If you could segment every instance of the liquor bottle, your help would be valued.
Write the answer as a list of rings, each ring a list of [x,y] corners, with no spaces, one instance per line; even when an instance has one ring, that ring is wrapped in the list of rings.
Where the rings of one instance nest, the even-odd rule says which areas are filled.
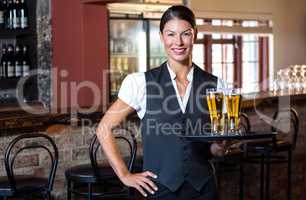
[[[124,72],[128,72],[129,64],[128,65],[129,61],[127,57],[126,56],[123,60],[123,68]]]
[[[4,16],[5,12],[5,9],[3,1],[0,1],[0,27],[1,29],[4,28],[5,22]]]
[[[13,29],[19,29],[21,24],[20,23],[20,8],[19,10],[20,5],[20,1],[18,0],[13,0],[12,10],[13,14]]]
[[[7,5],[8,3],[7,7],[6,18],[6,28],[9,29],[13,29],[13,9],[14,5],[13,4],[13,0],[8,0]]]
[[[14,49],[13,45],[8,45],[7,54],[7,78],[13,78],[15,75],[14,57]]]
[[[15,50],[15,60],[14,64],[15,68],[15,77],[21,77],[22,75],[22,53],[21,49],[19,45],[16,45]]]
[[[7,23],[8,9],[8,0],[2,0],[3,14],[3,23],[2,28],[7,28]]]
[[[7,71],[6,73],[7,65],[7,50],[6,45],[2,45],[2,55],[0,67],[1,77],[1,79],[3,79],[7,77]]]
[[[30,62],[28,54],[28,50],[27,46],[24,45],[22,51],[22,76],[28,76],[30,73]]]
[[[19,9],[20,24],[20,28],[23,29],[25,29],[29,27],[28,14],[28,8],[26,3],[25,0],[21,0],[20,2]]]

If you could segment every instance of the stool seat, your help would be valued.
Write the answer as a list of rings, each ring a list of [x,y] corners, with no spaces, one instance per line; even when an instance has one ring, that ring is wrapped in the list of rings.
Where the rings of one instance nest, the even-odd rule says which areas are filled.
[[[7,177],[0,177],[0,197],[3,196],[13,196],[13,192],[10,186],[9,185]]]
[[[94,183],[99,182],[99,177],[103,177],[103,181],[105,181],[107,179],[114,179],[114,177],[117,177],[113,170],[110,166],[99,166],[98,169],[97,168],[95,173],[94,170],[91,164],[83,164],[85,165],[81,165],[73,167],[72,167],[66,170],[65,173],[66,178],[70,180],[79,182],[84,183]]]
[[[25,193],[30,192],[28,193],[34,192],[38,190],[45,190],[48,184],[48,179],[46,178],[41,177],[37,177],[22,175],[16,175],[15,178],[17,184],[16,185],[16,189],[20,195],[20,193]],[[0,196],[13,196],[13,191],[9,184],[7,177],[0,177]]]

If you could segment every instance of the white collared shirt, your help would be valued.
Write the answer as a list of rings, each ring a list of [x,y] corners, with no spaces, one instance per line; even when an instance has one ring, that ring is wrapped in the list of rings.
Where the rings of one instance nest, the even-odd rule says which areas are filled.
[[[138,72],[127,75],[123,81],[120,89],[118,94],[118,98],[123,101],[130,106],[135,109],[140,119],[144,117],[146,110],[146,83],[145,76],[144,72]],[[176,94],[179,105],[183,113],[185,113],[186,108],[190,94],[193,80],[194,67],[191,68],[187,75],[187,79],[189,82],[185,93],[183,98],[180,97],[175,79],[176,75],[174,71],[170,68],[167,63],[167,66]],[[225,86],[224,82],[218,77],[217,88],[224,88]]]

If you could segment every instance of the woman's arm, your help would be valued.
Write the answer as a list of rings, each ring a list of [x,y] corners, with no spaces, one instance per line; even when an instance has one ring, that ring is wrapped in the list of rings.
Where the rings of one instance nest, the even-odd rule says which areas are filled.
[[[120,125],[127,117],[130,113],[134,112],[134,109],[124,102],[122,100],[118,99],[109,109],[105,114],[98,126],[97,132],[97,136],[107,158],[111,166],[121,181],[127,186],[136,188],[140,192],[145,196],[147,195],[144,189],[150,192],[150,193],[154,193],[154,190],[158,190],[156,186],[148,177],[156,178],[157,176],[151,172],[147,171],[145,172],[132,174],[128,169],[124,161],[123,160],[118,148],[115,138],[112,133],[112,129]]]

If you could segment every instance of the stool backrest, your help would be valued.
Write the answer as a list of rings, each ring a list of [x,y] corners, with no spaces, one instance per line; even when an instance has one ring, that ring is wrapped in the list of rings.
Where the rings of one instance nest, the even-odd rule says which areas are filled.
[[[5,167],[8,178],[9,183],[14,192],[16,189],[16,184],[14,169],[14,164],[19,154],[27,150],[34,149],[38,149],[46,151],[51,162],[51,164],[48,176],[48,185],[46,186],[48,191],[52,191],[55,176],[58,163],[58,149],[55,143],[52,138],[47,135],[39,133],[30,133],[24,134],[18,136],[11,141],[6,149],[5,154]]]
[[[296,146],[299,130],[299,116],[297,112],[294,108],[290,107],[291,108],[284,108],[280,110],[275,112],[273,116],[273,122],[271,128],[272,131],[277,132],[281,136],[283,140],[290,143],[292,147],[292,150],[294,150]]]
[[[137,143],[135,135],[131,133],[129,133],[127,134],[118,136],[114,136],[117,141],[121,141],[125,142],[128,146],[129,150],[128,155],[128,168],[130,172],[134,169],[133,168],[136,156],[137,148]],[[98,167],[97,155],[99,150],[103,150],[99,147],[102,147],[101,146],[97,138],[97,137],[96,133],[92,138],[89,148],[90,157],[91,165],[92,165],[95,172],[97,173],[99,172]]]

